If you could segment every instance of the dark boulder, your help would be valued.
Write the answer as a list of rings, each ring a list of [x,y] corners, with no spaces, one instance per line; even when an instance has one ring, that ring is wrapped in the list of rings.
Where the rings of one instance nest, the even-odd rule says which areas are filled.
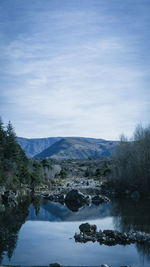
[[[73,210],[74,211],[79,211],[77,210],[86,204],[89,204],[90,202],[90,197],[88,196],[86,196],[77,190],[76,189],[72,189],[72,190],[68,192],[65,198],[65,202],[69,209]]]
[[[97,226],[96,225],[92,225],[88,223],[84,223],[79,226],[80,232],[85,233],[88,235],[95,234],[96,232]]]

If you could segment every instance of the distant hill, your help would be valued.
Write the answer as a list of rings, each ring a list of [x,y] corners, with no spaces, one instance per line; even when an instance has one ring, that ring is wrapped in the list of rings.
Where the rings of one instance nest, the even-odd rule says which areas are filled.
[[[51,145],[40,153],[35,155],[34,157],[37,158],[51,158],[60,160],[63,159],[86,159],[90,157],[93,158],[102,157],[106,157],[110,156],[112,152],[115,148],[118,143],[117,141],[108,141],[101,139],[88,138],[76,137],[65,137],[67,138],[63,138]]]
[[[26,153],[26,155],[30,158],[34,157],[37,154],[41,152],[52,145],[56,142],[60,140],[62,138],[60,137],[54,137],[44,138],[40,138],[34,139],[36,138],[31,139],[27,138],[17,137],[18,142],[22,148]]]

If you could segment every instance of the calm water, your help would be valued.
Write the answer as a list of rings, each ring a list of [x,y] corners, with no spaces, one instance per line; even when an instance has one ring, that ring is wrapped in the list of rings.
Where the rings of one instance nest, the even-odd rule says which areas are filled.
[[[96,224],[101,229],[117,229],[121,231],[126,231],[132,229],[150,232],[150,211],[149,213],[150,202],[146,201],[141,203],[136,203],[128,201],[118,201],[99,206],[94,205],[85,207],[81,209],[77,212],[73,212],[66,207],[60,204],[51,202],[46,202],[34,197],[29,197],[21,201],[17,207],[13,208],[8,207],[5,211],[0,211],[0,263],[7,265],[48,265],[54,262],[58,262],[64,265],[68,265],[73,266],[77,265],[84,266],[100,266],[103,262],[113,267],[117,267],[121,265],[134,265],[138,267],[150,267],[150,247],[145,247],[141,245],[111,246],[100,245],[96,243],[89,242],[85,244],[76,243],[73,238],[74,234],[79,229],[79,225],[83,222],[88,222]]]

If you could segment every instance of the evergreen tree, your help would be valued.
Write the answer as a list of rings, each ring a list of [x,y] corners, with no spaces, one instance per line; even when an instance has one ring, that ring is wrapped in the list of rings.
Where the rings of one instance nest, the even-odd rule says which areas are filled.
[[[40,185],[41,179],[41,166],[38,162],[34,161],[33,166],[33,170],[31,176],[31,187],[34,192],[35,188],[39,183]]]
[[[14,131],[13,127],[10,121],[9,122],[7,126],[6,133],[6,143],[5,156],[7,159],[16,160],[17,156],[17,146],[16,135]]]
[[[0,184],[4,183],[3,182],[4,168],[4,154],[6,142],[6,133],[4,129],[3,121],[2,120],[0,116]]]
[[[29,167],[29,163],[30,163],[25,153],[22,149],[20,145],[18,144],[15,132],[10,120],[5,131],[3,123],[1,117],[0,120],[0,185],[4,185],[8,188],[14,188],[19,186],[23,184],[27,184],[30,185],[33,190],[41,181],[41,164],[36,161],[33,162],[33,166]],[[49,168],[49,164],[47,161],[43,161],[44,166]]]

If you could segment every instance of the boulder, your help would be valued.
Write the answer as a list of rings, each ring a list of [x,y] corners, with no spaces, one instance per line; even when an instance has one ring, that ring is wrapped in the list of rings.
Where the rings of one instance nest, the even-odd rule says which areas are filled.
[[[89,204],[90,202],[90,197],[88,196],[86,196],[80,192],[76,189],[72,189],[72,190],[68,192],[65,198],[65,203],[67,204],[68,208],[74,211],[76,211],[80,208],[86,204]]]
[[[95,234],[96,232],[97,226],[96,225],[92,225],[88,223],[84,223],[79,226],[80,232],[85,233],[88,235]]]
[[[110,267],[106,264],[102,264],[101,267]]]

